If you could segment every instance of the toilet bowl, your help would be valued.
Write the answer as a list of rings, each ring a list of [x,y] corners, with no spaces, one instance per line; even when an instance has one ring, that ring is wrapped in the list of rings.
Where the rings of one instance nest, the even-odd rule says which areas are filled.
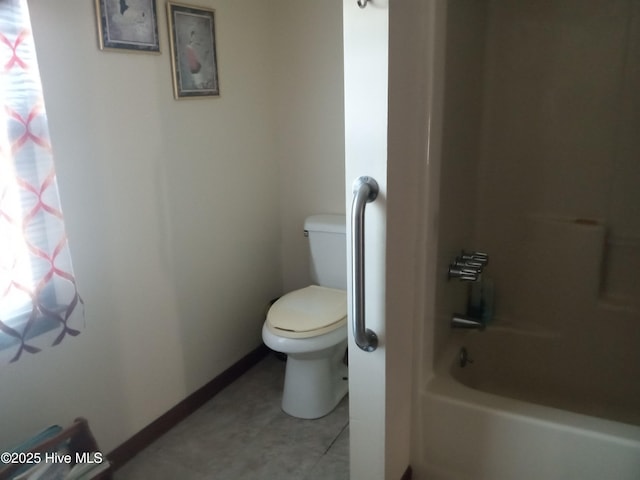
[[[295,417],[310,419],[322,417],[333,410],[348,391],[347,367],[344,360],[347,343],[347,308],[346,215],[312,215],[304,221],[304,236],[308,238],[310,259],[310,275],[313,285],[285,294],[270,307],[262,331],[263,342],[273,350],[287,355],[282,407],[285,412]]]
[[[262,335],[264,343],[273,350],[287,355],[284,390],[282,400],[282,409],[291,416],[308,419],[320,418],[333,410],[348,391],[348,370],[344,360],[347,344],[347,295],[345,290],[312,285],[311,286],[285,294],[272,305],[263,326]]]

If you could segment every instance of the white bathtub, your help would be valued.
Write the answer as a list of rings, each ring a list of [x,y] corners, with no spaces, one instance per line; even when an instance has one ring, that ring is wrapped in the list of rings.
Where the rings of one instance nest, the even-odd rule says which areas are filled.
[[[583,397],[581,393],[561,388],[541,388],[537,379],[526,380],[517,370],[536,362],[540,349],[548,348],[547,360],[553,356],[558,344],[554,338],[540,335],[521,344],[522,335],[507,331],[488,331],[457,333],[436,365],[434,378],[430,379],[421,395],[422,431],[420,441],[424,448],[420,477],[432,480],[640,480],[640,426],[633,424],[640,409],[640,403],[627,405],[623,401],[621,411],[614,410],[613,417],[624,421],[605,419],[606,406],[598,406],[591,396]],[[570,366],[564,374],[570,375],[575,366],[571,360],[549,364],[537,365],[537,370],[562,370],[562,364]],[[464,345],[474,362],[462,369],[458,366],[460,348]],[[501,358],[497,351],[506,351],[498,345],[509,345],[513,348],[507,358]],[[506,385],[505,378],[518,377],[514,387]],[[512,367],[500,369],[495,362],[502,362]],[[582,384],[567,378],[567,384]],[[489,393],[478,388],[488,389],[502,394]],[[536,403],[521,400],[530,396]],[[517,358],[513,358],[524,349],[530,348]],[[616,399],[624,388],[611,396]],[[630,382],[640,382],[636,376]],[[560,377],[553,374],[554,382]],[[596,417],[585,412],[601,415]]]

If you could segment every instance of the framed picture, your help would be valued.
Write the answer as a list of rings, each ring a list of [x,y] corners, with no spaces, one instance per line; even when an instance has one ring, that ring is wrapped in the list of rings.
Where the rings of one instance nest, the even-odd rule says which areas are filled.
[[[218,75],[215,34],[214,10],[168,2],[167,8],[174,92],[174,98],[179,99],[194,97],[216,97],[220,95]]]
[[[158,34],[156,0],[95,0],[100,50],[131,50],[145,52],[160,53]]]

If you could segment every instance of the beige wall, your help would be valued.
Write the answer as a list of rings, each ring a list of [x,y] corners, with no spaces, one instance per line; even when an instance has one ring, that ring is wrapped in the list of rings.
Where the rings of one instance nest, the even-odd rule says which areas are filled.
[[[449,332],[449,318],[456,309],[465,309],[467,285],[444,281],[448,261],[462,248],[477,248],[488,252],[491,260],[483,275],[495,281],[495,310],[491,328],[507,328],[557,339],[557,357],[546,356],[549,364],[560,361],[577,373],[570,379],[560,378],[552,368],[546,380],[551,384],[587,383],[595,394],[611,380],[637,378],[640,310],[638,282],[633,281],[640,265],[638,217],[640,171],[637,167],[639,119],[637,114],[639,61],[640,9],[638,2],[616,1],[576,2],[567,0],[550,2],[494,0],[483,2],[459,0],[447,3],[443,123],[438,229],[438,265],[433,337],[427,331],[425,346],[433,344],[436,357]],[[638,398],[636,383],[627,381],[630,398]]]
[[[640,29],[640,8],[636,2],[618,1],[577,2],[567,1],[514,3],[502,0],[475,1],[459,0],[447,3],[440,210],[438,239],[440,279],[445,275],[448,262],[462,248],[486,250],[492,259],[484,275],[493,279],[496,286],[496,321],[558,331],[571,330],[579,320],[583,328],[586,316],[595,329],[604,316],[626,324],[638,312],[640,292],[632,277],[640,261],[637,197],[639,176],[636,163],[638,148],[637,83],[639,64],[636,45]],[[448,331],[448,320],[453,309],[465,309],[466,285],[440,281],[434,330],[436,354]]]
[[[474,239],[475,227],[475,207],[478,190],[478,165],[482,126],[483,90],[483,73],[485,54],[485,33],[487,22],[486,3],[473,0],[459,0],[447,3],[444,48],[443,110],[442,117],[442,144],[439,186],[440,190],[437,238],[438,251],[437,266],[435,322],[433,328],[434,347],[433,354],[437,357],[450,332],[450,321],[453,313],[465,313],[468,284],[455,280],[448,281],[448,265],[463,249],[470,251],[485,248]]]
[[[599,298],[637,308],[639,295],[632,273],[639,264],[638,191],[639,172],[637,165],[638,140],[637,87],[639,58],[637,50],[640,13],[638,2],[618,1],[575,2],[569,1],[515,3],[501,0],[491,0],[489,4],[485,74],[483,140],[480,170],[477,239],[494,256],[489,270],[497,282],[497,317],[510,322],[534,322],[559,331],[573,326],[570,317],[539,310],[547,304],[562,307],[568,312],[577,312],[584,305],[594,309]],[[590,315],[596,324],[601,313]]]
[[[640,268],[640,187],[640,161],[640,91],[637,87],[640,83],[640,2],[634,0],[630,9],[624,13],[629,22],[625,29],[627,39],[620,93],[618,98],[619,112],[617,119],[616,146],[610,190],[607,207],[607,217],[612,233],[609,237],[606,251],[607,259],[607,267],[605,273],[604,290],[609,300],[615,303],[632,304],[640,311],[640,283],[633,281]]]
[[[112,449],[261,343],[260,332],[266,302],[282,292],[283,284],[300,282],[307,270],[289,263],[283,270],[283,237],[289,236],[298,217],[321,210],[340,211],[343,205],[341,149],[331,143],[341,120],[341,88],[336,83],[342,72],[340,7],[334,2],[278,2],[215,0],[198,2],[215,9],[221,98],[173,101],[164,2],[158,2],[162,55],[100,52],[97,47],[93,2],[29,0],[41,68],[62,199],[78,283],[86,304],[86,330],[78,337],[0,371],[2,420],[0,445],[7,445],[50,423],[68,423],[79,414],[88,417],[103,449]],[[319,190],[310,197],[290,184],[292,169],[298,177],[321,175],[327,183],[335,179],[338,200]],[[317,16],[323,21],[314,28],[303,28],[297,23],[315,24]],[[306,208],[287,209],[282,206],[299,204]]]
[[[307,242],[303,235],[303,224],[306,216],[321,213],[345,214],[344,179],[344,142],[342,5],[339,0],[275,0],[272,7],[276,13],[278,28],[274,30],[274,58],[276,88],[279,93],[274,118],[279,132],[276,145],[276,156],[283,173],[280,184],[280,209],[282,221],[282,236],[281,251],[283,274],[283,292],[310,285]]]

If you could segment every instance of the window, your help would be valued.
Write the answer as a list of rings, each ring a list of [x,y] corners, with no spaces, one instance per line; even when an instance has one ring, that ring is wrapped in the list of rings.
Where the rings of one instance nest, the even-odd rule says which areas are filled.
[[[0,125],[0,363],[18,361],[24,352],[36,353],[45,347],[59,344],[68,335],[74,336],[78,334],[83,323],[83,304],[76,287],[58,193],[45,109],[26,0],[1,0],[0,5]]]

